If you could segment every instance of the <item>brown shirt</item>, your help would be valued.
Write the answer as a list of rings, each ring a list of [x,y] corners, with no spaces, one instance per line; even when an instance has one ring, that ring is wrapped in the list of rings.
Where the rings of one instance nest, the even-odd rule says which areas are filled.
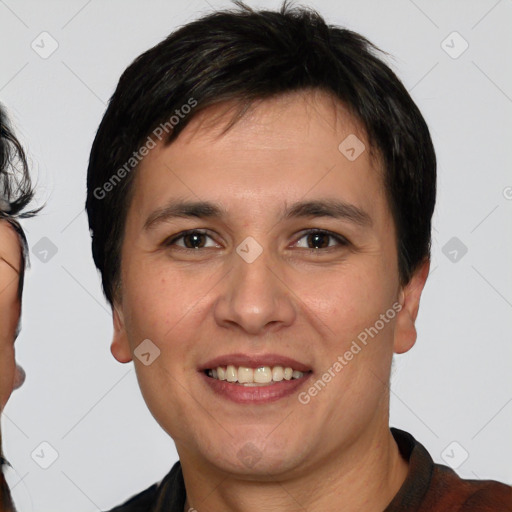
[[[449,467],[434,463],[427,450],[408,433],[395,428],[390,428],[403,457],[409,462],[409,472],[401,488],[383,512],[512,512],[512,487],[492,480],[463,480]],[[160,484],[156,484],[124,503],[109,512],[183,512],[186,498],[185,488],[180,464],[178,461]]]

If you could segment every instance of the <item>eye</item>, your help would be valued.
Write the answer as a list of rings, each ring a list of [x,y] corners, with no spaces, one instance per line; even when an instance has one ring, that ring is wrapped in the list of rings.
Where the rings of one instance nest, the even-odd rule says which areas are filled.
[[[317,229],[313,229],[305,232],[299,240],[306,239],[306,245],[312,244],[311,245],[317,246],[312,248],[310,247],[306,247],[304,248],[312,252],[318,252],[322,249],[330,249],[337,246],[336,242],[338,246],[345,246],[349,245],[349,241],[340,235],[324,230]],[[329,239],[335,240],[335,244],[331,245],[329,243]]]
[[[184,249],[196,250],[198,249],[207,248],[204,244],[204,238],[211,238],[206,231],[200,230],[195,229],[182,232],[176,236],[172,237],[164,242],[164,245],[167,246],[175,245]],[[183,240],[184,245],[175,243],[179,240]]]
[[[305,239],[307,245],[312,245],[315,247],[301,247],[298,241],[295,245],[314,253],[318,253],[322,249],[331,249],[337,246],[345,246],[349,245],[349,241],[342,236],[325,230],[315,229],[311,229],[303,233],[299,240]],[[194,250],[204,249],[218,246],[215,243],[209,246],[205,245],[205,240],[212,237],[207,233],[209,232],[202,230],[195,229],[182,232],[164,241],[163,245],[168,246],[174,246],[186,250]],[[329,243],[332,241],[336,242],[333,244]],[[181,243],[176,242],[181,241]]]

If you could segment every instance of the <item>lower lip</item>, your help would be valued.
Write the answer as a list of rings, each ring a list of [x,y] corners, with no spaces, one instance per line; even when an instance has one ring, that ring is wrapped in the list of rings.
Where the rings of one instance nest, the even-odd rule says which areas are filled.
[[[234,402],[242,404],[263,404],[277,401],[294,393],[309,379],[312,373],[308,373],[298,379],[285,380],[264,386],[246,386],[235,383],[231,383],[227,381],[223,381],[207,376],[204,372],[200,372],[209,387],[217,394]]]

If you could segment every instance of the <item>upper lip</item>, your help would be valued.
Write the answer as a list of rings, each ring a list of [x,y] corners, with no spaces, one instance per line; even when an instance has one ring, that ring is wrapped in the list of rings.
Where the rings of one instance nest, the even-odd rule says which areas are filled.
[[[214,369],[221,366],[233,365],[238,367],[243,366],[251,368],[255,368],[265,366],[271,367],[275,366],[290,367],[294,370],[305,372],[311,371],[310,367],[292,358],[277,354],[252,354],[235,353],[218,356],[200,365],[199,370],[202,371],[210,369]]]

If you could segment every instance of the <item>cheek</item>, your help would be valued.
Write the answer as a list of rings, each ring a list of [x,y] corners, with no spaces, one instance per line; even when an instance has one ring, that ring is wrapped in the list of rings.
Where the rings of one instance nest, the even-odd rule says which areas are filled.
[[[202,261],[173,261],[164,254],[152,257],[142,255],[126,265],[124,298],[129,309],[130,315],[136,322],[132,327],[143,326],[149,326],[152,332],[166,333],[171,329],[180,328],[182,324],[189,325],[205,310],[207,302],[211,300],[215,295],[227,274],[227,267],[220,264],[212,264]]]
[[[392,307],[395,301],[394,277],[391,272],[386,274],[381,266],[374,264],[332,273],[331,277],[318,291],[319,300],[309,302],[317,305],[316,313],[322,318],[322,322],[329,327],[319,347],[323,352],[318,378],[325,377],[330,380],[325,392],[318,393],[322,398],[316,402],[319,409],[323,407],[329,411],[333,429],[339,428],[340,422],[352,422],[362,426],[369,421],[372,414],[381,407],[381,401],[386,399],[389,370],[393,353],[393,336],[396,319],[396,312]],[[316,389],[310,389],[313,393],[317,393]]]
[[[155,266],[150,270],[132,274],[141,278],[132,278],[124,293],[125,326],[132,353],[146,338],[155,344],[159,352],[158,358],[148,368],[152,369],[148,373],[135,357],[134,361],[141,379],[149,384],[158,386],[162,382],[168,382],[167,370],[177,379],[190,365],[191,355],[194,351],[194,344],[197,334],[197,326],[201,324],[207,307],[205,295],[211,287],[205,275],[201,280],[197,275],[193,277],[187,273],[159,269]]]
[[[355,264],[327,272],[323,277],[319,275],[308,278],[308,285],[303,288],[303,297],[309,308],[328,328],[329,338],[336,342],[337,339],[346,341],[355,337],[362,331],[372,325],[392,306],[395,295],[395,281],[391,273],[387,272],[379,265],[359,265]]]
[[[15,367],[14,350],[11,344],[7,347],[0,345],[0,409],[3,409],[12,391],[15,372]]]
[[[168,272],[164,274],[157,266],[140,265],[137,269],[134,265],[126,276],[123,300],[123,306],[125,310],[125,325],[132,344],[147,338],[161,340],[172,327],[186,312],[187,306],[187,299],[183,291],[187,288],[179,275],[172,275]]]

